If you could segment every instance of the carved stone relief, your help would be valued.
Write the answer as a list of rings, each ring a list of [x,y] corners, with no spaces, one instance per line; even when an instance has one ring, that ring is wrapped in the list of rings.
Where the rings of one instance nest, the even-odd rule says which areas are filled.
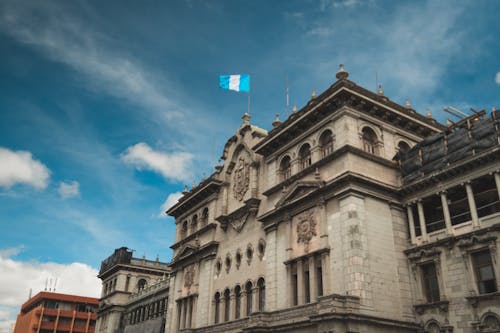
[[[190,290],[194,283],[195,275],[195,266],[193,265],[186,267],[184,271],[184,287],[187,288],[188,292]]]
[[[297,229],[297,244],[303,243],[305,247],[305,251],[308,252],[310,242],[313,237],[317,235],[316,228],[317,224],[313,208],[303,213],[298,216],[298,221],[296,229]]]
[[[237,164],[234,171],[234,175],[233,194],[234,198],[239,201],[243,200],[244,196],[247,191],[249,187],[250,177],[250,165],[243,156],[240,156]]]
[[[250,214],[250,212],[246,212],[245,214],[238,218],[231,219],[230,223],[234,230],[235,230],[240,233],[244,225]]]

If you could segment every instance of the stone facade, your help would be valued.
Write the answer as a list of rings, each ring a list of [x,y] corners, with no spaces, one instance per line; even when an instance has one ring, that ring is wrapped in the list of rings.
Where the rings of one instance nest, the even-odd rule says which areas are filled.
[[[499,267],[496,247],[500,223],[500,187],[498,138],[494,147],[482,153],[482,162],[474,162],[480,157],[477,153],[469,156],[470,167],[457,167],[455,161],[425,177],[403,178],[400,168],[409,149],[415,150],[428,138],[451,130],[429,117],[420,116],[409,104],[402,106],[391,101],[381,93],[370,92],[347,79],[348,73],[341,68],[333,85],[283,122],[276,118],[270,133],[251,124],[249,115],[245,114],[241,126],[226,144],[216,172],[185,194],[168,212],[176,220],[177,232],[171,269],[167,332],[483,332],[499,332]],[[417,207],[425,196],[435,195],[457,184],[465,184],[486,174],[496,175],[496,202],[489,213],[479,218],[471,205],[471,218],[444,229],[425,223],[425,210]],[[442,197],[436,196],[430,203],[441,203]],[[413,209],[418,210],[419,222],[415,222]]]
[[[144,258],[132,258],[132,251],[124,247],[115,250],[114,254],[103,261],[98,277],[102,280],[102,291],[97,316],[96,333],[139,333],[143,332],[154,333],[163,333],[165,325],[167,312],[170,281],[169,280],[169,269],[166,263],[148,260]]]

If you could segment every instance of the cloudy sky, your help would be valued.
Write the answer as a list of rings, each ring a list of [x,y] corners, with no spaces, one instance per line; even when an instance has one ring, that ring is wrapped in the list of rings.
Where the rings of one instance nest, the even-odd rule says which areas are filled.
[[[452,105],[463,110],[500,107],[500,4],[496,1],[383,1],[379,0],[261,1],[72,1],[0,0],[0,204],[0,332],[7,332],[31,287],[34,293],[44,289],[46,279],[58,279],[57,291],[93,296],[99,295],[99,282],[95,277],[101,261],[118,247],[125,246],[135,250],[135,255],[169,261],[174,232],[173,220],[164,216],[163,211],[176,201],[185,184],[189,186],[211,174],[225,142],[235,131],[247,106],[247,95],[218,89],[218,74],[251,74],[251,103],[252,123],[269,130],[276,113],[285,118],[285,76],[288,72],[291,105],[304,106],[314,89],[319,93],[333,83],[339,63],[344,63],[353,81],[372,90],[381,82],[387,96],[402,104],[408,97],[415,109],[424,114],[427,107],[437,119],[444,121],[443,106]]]

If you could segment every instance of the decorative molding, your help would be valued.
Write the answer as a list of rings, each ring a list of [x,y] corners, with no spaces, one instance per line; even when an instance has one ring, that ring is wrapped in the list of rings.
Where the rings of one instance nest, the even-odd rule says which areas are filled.
[[[312,238],[317,235],[316,227],[317,223],[314,209],[310,209],[298,215],[297,218],[298,220],[296,228],[297,234],[297,244],[303,243],[305,248],[305,252],[308,252],[309,248],[309,244]]]

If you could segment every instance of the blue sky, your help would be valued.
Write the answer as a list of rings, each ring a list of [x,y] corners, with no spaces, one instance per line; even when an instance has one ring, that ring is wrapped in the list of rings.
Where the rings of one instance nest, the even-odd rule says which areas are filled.
[[[247,106],[246,95],[218,89],[218,74],[251,74],[251,103],[252,123],[269,130],[276,113],[285,118],[285,73],[288,73],[291,105],[303,106],[310,97],[312,89],[321,92],[334,82],[338,64],[344,63],[352,80],[374,91],[377,77],[388,97],[402,104],[408,97],[414,108],[424,114],[427,107],[440,122],[446,119],[441,107],[452,105],[463,110],[500,107],[500,4],[496,1],[388,1],[334,0],[312,1],[70,1],[0,0],[0,203],[0,273],[11,272],[0,284],[12,286],[0,292],[0,332],[7,331],[19,304],[26,300],[29,288],[41,291],[47,278],[57,278],[63,291],[98,295],[94,277],[101,261],[120,245],[136,250],[135,255],[169,261],[174,233],[173,220],[160,215],[163,208],[175,200],[185,184],[190,186],[211,173],[225,142],[235,131]],[[83,272],[91,276],[84,290],[72,283]],[[41,272],[28,279],[26,272],[36,269]]]

